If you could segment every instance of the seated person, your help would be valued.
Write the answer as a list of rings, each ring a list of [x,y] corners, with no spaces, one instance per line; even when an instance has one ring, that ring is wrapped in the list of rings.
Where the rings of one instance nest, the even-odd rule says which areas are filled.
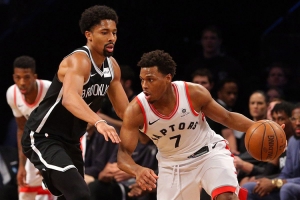
[[[113,200],[132,199],[136,199],[136,197],[142,198],[145,196],[157,196],[155,195],[138,191],[140,188],[133,184],[135,183],[135,178],[125,172],[121,170],[117,167],[117,154],[118,148],[115,148],[108,163],[107,163],[105,167],[99,174],[98,179],[88,185],[90,189],[91,195],[91,200],[108,200],[115,199]],[[139,142],[133,154],[133,159],[138,163],[143,166],[145,166],[154,170],[157,170],[158,166],[156,156],[157,151],[156,147],[153,143],[147,136],[140,132]],[[131,189],[131,191],[128,195],[128,193]]]
[[[3,200],[17,200],[18,198],[18,187],[16,178],[18,169],[18,152],[17,148],[12,147],[8,146],[4,146],[0,145],[0,199]]]

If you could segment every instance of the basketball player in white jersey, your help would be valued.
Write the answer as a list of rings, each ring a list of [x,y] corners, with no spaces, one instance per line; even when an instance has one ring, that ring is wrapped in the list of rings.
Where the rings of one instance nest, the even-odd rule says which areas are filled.
[[[28,159],[27,160],[24,154],[23,154],[20,142],[23,132],[25,124],[29,116],[33,109],[37,107],[40,102],[44,97],[51,83],[50,81],[46,80],[41,80],[37,79],[37,75],[35,71],[36,66],[35,61],[32,57],[26,56],[20,56],[15,59],[13,65],[14,69],[13,78],[15,84],[9,87],[6,94],[8,103],[11,108],[17,123],[17,139],[19,155],[19,166],[17,178],[19,187],[19,200],[48,200],[53,199],[49,191],[42,188],[42,177],[38,175],[38,171]]]
[[[120,169],[135,176],[137,182],[143,190],[152,190],[157,187],[157,200],[200,200],[199,183],[215,200],[245,199],[246,191],[240,188],[237,179],[236,170],[233,163],[233,157],[229,150],[227,141],[221,136],[216,134],[209,126],[206,121],[206,116],[230,128],[244,132],[255,122],[238,113],[230,112],[225,109],[216,102],[211,96],[208,90],[198,84],[180,81],[171,82],[176,70],[176,65],[169,54],[161,50],[157,50],[144,54],[138,64],[141,68],[140,73],[140,78],[143,91],[131,102],[125,111],[120,135],[121,141],[118,153],[118,165]],[[158,176],[151,169],[143,167],[135,163],[131,157],[138,141],[139,130],[143,132],[156,144],[158,150],[157,157],[159,165]]]

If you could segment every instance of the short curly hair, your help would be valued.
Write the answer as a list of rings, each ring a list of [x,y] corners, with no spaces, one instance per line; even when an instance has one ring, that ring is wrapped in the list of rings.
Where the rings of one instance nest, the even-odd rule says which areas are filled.
[[[144,53],[137,65],[142,68],[157,66],[159,72],[166,75],[170,73],[173,78],[176,72],[176,64],[172,57],[171,57],[169,53],[165,52],[162,50],[157,50],[146,53]]]
[[[111,8],[107,6],[103,5],[104,6],[96,5],[87,9],[83,12],[79,21],[79,24],[82,35],[83,33],[84,35],[85,31],[91,31],[91,30],[94,26],[99,24],[101,20],[109,19],[115,21],[116,24],[118,24],[118,17],[115,11]]]
[[[13,68],[32,69],[30,70],[34,73],[35,73],[36,67],[36,63],[35,59],[29,56],[23,55],[24,56],[20,56],[16,58],[15,59],[13,63]]]

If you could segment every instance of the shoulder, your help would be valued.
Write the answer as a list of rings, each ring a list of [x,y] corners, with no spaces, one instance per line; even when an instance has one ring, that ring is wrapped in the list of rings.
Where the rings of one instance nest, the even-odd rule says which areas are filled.
[[[45,87],[49,86],[48,87],[50,86],[52,82],[48,80],[39,79]]]
[[[143,115],[142,109],[141,105],[142,106],[139,99],[138,100],[138,96],[136,96],[129,104],[125,111],[124,115],[125,115],[124,119],[140,119],[141,116],[142,115]],[[142,120],[143,118],[143,117],[141,118]]]
[[[14,90],[17,88],[14,88],[18,86],[14,85],[16,84],[12,85],[7,89],[6,96],[7,100],[13,99],[14,97]]]

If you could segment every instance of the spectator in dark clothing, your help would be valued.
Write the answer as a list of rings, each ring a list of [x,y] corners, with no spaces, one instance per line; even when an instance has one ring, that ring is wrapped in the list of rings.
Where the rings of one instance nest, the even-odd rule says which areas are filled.
[[[217,85],[219,81],[229,77],[237,79],[241,78],[242,70],[240,64],[234,59],[228,56],[221,51],[222,39],[222,34],[219,28],[215,26],[210,26],[205,28],[202,32],[201,41],[202,48],[202,52],[184,68],[185,74],[183,79],[187,81],[192,81],[190,73],[196,71],[194,70],[205,68],[209,69],[214,76],[214,80]],[[215,92],[214,90],[210,93],[215,97]]]
[[[108,162],[105,167],[100,173],[97,180],[89,184],[89,186],[91,193],[91,200],[109,200],[113,199],[115,200],[136,199],[135,197],[131,197],[126,194],[130,191],[129,187],[135,183],[135,178],[125,172],[121,170],[117,167],[117,154],[118,148],[115,148]],[[133,156],[134,161],[141,165],[157,171],[158,166],[156,156],[157,151],[156,147],[150,139],[141,132],[139,142],[132,156]],[[146,193],[141,195],[140,199],[144,197],[144,195],[149,196],[155,199],[156,194]]]
[[[3,200],[18,200],[18,187],[16,179],[18,167],[18,153],[17,148],[12,147],[8,146],[2,146],[1,144],[0,149],[0,199]]]
[[[282,170],[278,176],[271,178],[266,178],[266,177],[259,179],[255,182],[246,183],[244,186],[248,191],[248,200],[300,200],[300,146],[300,105],[298,102],[292,112],[292,116],[290,119],[293,125],[294,135],[290,137],[288,144],[287,150],[286,154],[287,154],[284,168]]]
[[[84,177],[86,182],[89,183],[93,181],[98,178],[98,174],[103,170],[111,155],[113,151],[116,147],[117,146],[116,144],[111,142],[111,141],[106,142],[103,136],[103,135],[98,133],[94,126],[90,124],[88,124],[86,136],[86,143],[84,156],[85,168],[85,175]]]

